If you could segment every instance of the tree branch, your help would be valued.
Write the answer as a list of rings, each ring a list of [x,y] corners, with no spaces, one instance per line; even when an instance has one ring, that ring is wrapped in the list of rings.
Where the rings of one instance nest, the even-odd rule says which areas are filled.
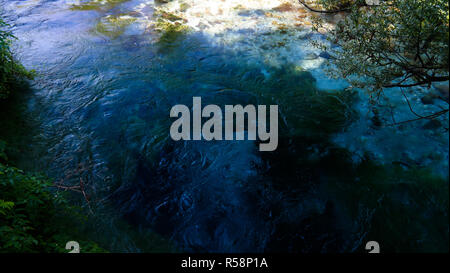
[[[429,85],[433,83],[434,82],[441,82],[448,81],[449,79],[448,75],[443,77],[429,77],[428,79],[411,84],[405,84],[405,85],[398,83],[394,83],[382,86],[386,88],[399,87],[404,87],[404,88],[417,86],[427,84]]]
[[[332,14],[342,12],[349,11],[351,10],[350,6],[349,8],[345,8],[336,10],[322,10],[316,9],[310,6],[303,0],[298,0],[300,4],[302,4],[304,7],[313,12],[319,13]]]
[[[425,116],[414,119],[404,121],[391,124],[386,125],[389,126],[395,126],[407,123],[413,122],[424,119],[428,119],[431,120],[437,118],[437,117],[449,112],[449,109],[445,109],[445,110],[440,111],[427,116]]]
[[[351,11],[352,7],[351,6],[344,8],[333,10],[321,10],[314,8],[309,5],[303,0],[298,0],[300,4],[302,4],[304,7],[313,12],[320,13],[329,14],[333,14],[341,12],[346,12]],[[380,6],[378,5],[370,5],[366,3],[361,3],[357,6],[360,7],[369,7]]]

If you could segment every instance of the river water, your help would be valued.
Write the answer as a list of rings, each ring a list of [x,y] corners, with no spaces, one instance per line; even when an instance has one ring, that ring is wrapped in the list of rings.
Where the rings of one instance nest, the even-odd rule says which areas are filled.
[[[391,127],[372,129],[370,116],[365,116],[368,106],[350,91],[341,91],[349,86],[344,80],[331,80],[324,75],[323,64],[328,57],[308,43],[313,40],[324,40],[323,35],[312,32],[307,15],[296,3],[292,7],[278,8],[284,1],[173,1],[165,5],[143,0],[87,1],[47,0],[13,1],[1,0],[1,13],[18,38],[14,45],[18,57],[26,67],[37,71],[37,77],[31,84],[31,89],[20,102],[21,118],[12,110],[1,110],[11,116],[2,136],[16,146],[11,155],[22,169],[43,172],[62,185],[78,185],[80,180],[84,183],[97,219],[92,221],[98,233],[114,237],[108,246],[113,251],[143,251],[134,240],[143,240],[148,229],[173,242],[177,249],[188,251],[234,252],[291,251],[353,251],[362,247],[368,232],[364,227],[371,218],[372,208],[358,208],[354,215],[328,184],[337,182],[323,173],[340,148],[347,148],[356,162],[368,151],[380,162],[390,164],[395,161],[434,168],[433,172],[445,177],[448,172],[448,132],[419,130],[409,125],[399,131]],[[170,108],[176,104],[192,105],[192,96],[202,96],[202,104],[278,104],[280,108],[280,145],[277,153],[261,154],[255,141],[175,142],[169,138]],[[132,239],[111,220],[119,218],[138,230],[141,237]],[[178,21],[176,28],[168,31],[161,22]],[[424,111],[433,111],[432,106],[419,106]],[[401,135],[401,140],[389,140],[391,135]],[[183,19],[169,20],[172,13]],[[408,118],[408,114],[399,114],[399,119]]]

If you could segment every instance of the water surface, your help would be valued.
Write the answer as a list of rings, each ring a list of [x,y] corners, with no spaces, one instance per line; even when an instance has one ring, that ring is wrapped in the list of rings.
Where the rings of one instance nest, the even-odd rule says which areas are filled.
[[[20,59],[27,68],[34,68],[39,73],[22,103],[24,113],[18,129],[8,128],[9,141],[16,144],[14,158],[22,168],[45,173],[58,182],[71,186],[84,181],[91,197],[91,206],[100,218],[117,217],[142,230],[151,230],[175,243],[177,248],[186,251],[239,252],[286,251],[353,251],[361,247],[368,233],[364,231],[372,208],[361,208],[355,215],[329,185],[342,182],[329,178],[326,156],[340,152],[332,139],[356,153],[355,158],[369,150],[390,163],[403,156],[395,151],[418,150],[413,147],[398,147],[398,142],[382,141],[395,130],[389,127],[375,132],[370,127],[370,118],[359,116],[369,106],[359,104],[355,94],[343,90],[349,85],[343,80],[331,80],[326,77],[321,66],[325,59],[307,42],[325,38],[304,26],[286,30],[279,25],[285,21],[294,25],[297,11],[288,11],[284,18],[282,11],[273,10],[280,2],[260,1],[251,9],[235,8],[232,0],[222,18],[213,13],[224,7],[212,5],[205,18],[218,18],[215,23],[202,21],[206,1],[192,2],[185,15],[187,29],[166,35],[157,26],[157,11],[165,7],[149,1],[68,1],[60,0],[6,1],[1,2],[3,15],[19,39],[15,44]],[[275,153],[265,154],[258,151],[255,141],[175,142],[169,139],[170,108],[176,104],[192,105],[192,96],[201,96],[203,104],[278,104],[280,108],[280,149]],[[418,161],[441,147],[440,154],[430,156],[429,166],[438,161],[438,173],[448,171],[448,134],[424,131],[412,136],[406,131],[401,142],[416,145],[426,139],[431,142],[409,156]],[[124,243],[109,245],[113,251],[142,251],[131,238]],[[112,225],[109,231],[104,222],[98,229],[125,239],[127,234]],[[267,12],[279,14],[281,22],[276,25]],[[181,7],[177,1],[168,5],[167,11],[176,10]],[[11,137],[17,132],[23,133],[21,138]]]

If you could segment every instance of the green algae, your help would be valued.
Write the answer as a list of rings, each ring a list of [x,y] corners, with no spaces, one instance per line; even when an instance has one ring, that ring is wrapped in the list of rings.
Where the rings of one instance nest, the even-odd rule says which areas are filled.
[[[136,18],[130,16],[125,14],[120,15],[109,15],[103,18],[99,21],[95,27],[96,32],[113,39],[117,38],[125,32],[126,27],[130,25],[136,21]]]
[[[186,3],[184,3],[184,2],[180,4],[180,11],[182,12],[186,12],[190,7],[190,5]]]
[[[174,14],[162,10],[158,10],[153,14],[156,19],[155,25],[155,29],[160,35],[157,45],[161,51],[166,51],[172,48],[176,47],[176,43],[181,38],[186,36],[190,29],[190,28],[182,23],[187,21],[183,18]]]
[[[157,31],[161,33],[162,34],[160,38],[160,43],[167,44],[169,44],[175,41],[180,37],[185,35],[188,31],[189,27],[186,26],[179,23],[174,24],[163,21],[158,21],[157,27]]]
[[[90,1],[72,5],[70,9],[73,10],[86,11],[95,10],[97,11],[102,10],[106,11],[111,9],[125,2],[130,1],[128,0],[92,0]]]
[[[172,22],[184,20],[182,17],[176,15],[176,14],[164,11],[165,10],[156,10],[154,14],[155,17],[165,19]]]

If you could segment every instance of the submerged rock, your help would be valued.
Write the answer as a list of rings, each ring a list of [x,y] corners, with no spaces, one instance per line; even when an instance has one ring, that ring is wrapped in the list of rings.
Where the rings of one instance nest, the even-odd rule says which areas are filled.
[[[273,9],[275,11],[282,12],[286,12],[294,10],[294,6],[290,3],[284,3],[278,6]]]
[[[421,128],[429,130],[434,130],[442,127],[442,123],[438,120],[434,119],[429,121]]]
[[[445,99],[448,103],[449,101],[449,85],[448,83],[446,84],[437,84],[434,86],[436,90],[440,93],[441,97]]]
[[[421,98],[421,102],[426,105],[433,104],[435,99],[437,99],[435,98],[437,97],[432,94],[429,94],[425,95],[425,96]]]
[[[252,15],[252,11],[250,10],[242,10],[244,11],[239,11],[238,14],[239,16],[243,16],[245,17],[250,16]]]
[[[95,28],[96,32],[112,39],[114,39],[120,36],[125,32],[126,28],[137,20],[135,17],[130,16],[126,14],[121,15],[109,15],[105,17],[101,18],[101,19],[97,24]]]
[[[318,55],[322,58],[327,59],[331,59],[332,57],[328,52],[324,51],[323,51]]]
[[[314,53],[308,53],[308,55],[307,53],[303,59],[306,60],[314,60],[320,57],[316,54]]]

